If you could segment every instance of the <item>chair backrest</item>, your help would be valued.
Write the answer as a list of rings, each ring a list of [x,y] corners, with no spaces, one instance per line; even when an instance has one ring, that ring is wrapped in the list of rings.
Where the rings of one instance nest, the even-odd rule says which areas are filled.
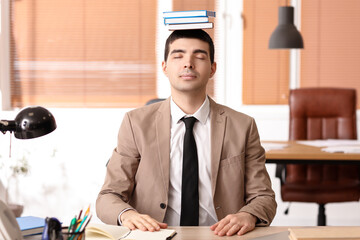
[[[302,88],[290,91],[290,97],[289,101],[290,109],[289,140],[306,140],[329,139],[357,139],[356,120],[356,90],[352,89],[334,88]],[[322,185],[334,185],[339,184],[345,181],[350,184],[354,183],[358,184],[359,180],[359,168],[348,165],[287,164],[286,169],[285,180],[281,183],[292,184],[300,184],[313,187],[319,186],[319,189],[323,189]],[[344,201],[346,197],[340,198],[335,194],[327,199],[315,200],[318,202]],[[286,187],[282,189],[282,199],[295,201],[290,194],[284,197],[285,192],[289,192]],[[304,194],[299,201],[310,198],[315,198],[315,194]],[[295,191],[298,197],[301,191]]]
[[[356,120],[356,89],[330,88],[303,88],[301,89],[295,89],[290,91],[290,97],[289,101],[290,109],[290,119],[289,140],[304,140],[327,139],[357,139]]]

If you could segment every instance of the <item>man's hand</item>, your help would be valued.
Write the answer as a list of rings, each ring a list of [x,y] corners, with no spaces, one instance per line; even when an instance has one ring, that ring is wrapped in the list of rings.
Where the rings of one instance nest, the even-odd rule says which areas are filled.
[[[132,230],[139,229],[143,231],[149,231],[151,232],[160,230],[160,228],[167,228],[167,224],[159,222],[147,215],[141,214],[133,210],[129,210],[121,214],[121,219],[122,225],[127,227],[131,229]]]
[[[214,230],[214,234],[221,236],[228,235],[226,236],[231,236],[237,233],[238,235],[242,235],[254,229],[257,219],[255,216],[246,212],[239,212],[241,213],[231,214],[228,215],[217,223],[213,225],[210,227],[213,232]]]

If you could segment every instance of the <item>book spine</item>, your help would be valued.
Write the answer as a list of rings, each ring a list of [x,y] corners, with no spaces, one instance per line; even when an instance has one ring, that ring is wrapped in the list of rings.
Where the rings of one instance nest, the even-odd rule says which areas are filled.
[[[194,23],[204,23],[209,22],[209,18],[207,17],[187,17],[183,18],[166,18],[164,19],[164,23],[165,25],[170,24],[177,24]]]
[[[177,11],[167,12],[163,12],[163,17],[166,18],[184,17],[215,17],[216,13],[214,11],[200,10],[191,10],[189,11]]]
[[[206,29],[213,28],[213,23],[211,22],[207,23],[200,23],[182,24],[170,24],[166,25],[168,30],[177,30],[194,29]]]

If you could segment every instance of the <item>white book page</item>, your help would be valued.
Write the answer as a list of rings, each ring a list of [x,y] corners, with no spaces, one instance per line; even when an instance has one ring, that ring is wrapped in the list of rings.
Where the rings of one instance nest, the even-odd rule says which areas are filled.
[[[116,240],[121,239],[129,234],[130,230],[126,227],[113,225],[102,224],[94,223],[90,223],[86,228],[86,234],[85,232],[86,239],[92,240],[93,239],[99,239],[97,240],[106,239],[111,239]]]

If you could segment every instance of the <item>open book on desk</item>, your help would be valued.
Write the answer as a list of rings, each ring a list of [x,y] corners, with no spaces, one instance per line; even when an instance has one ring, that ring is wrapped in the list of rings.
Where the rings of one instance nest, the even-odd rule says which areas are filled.
[[[109,225],[103,224],[91,223],[86,227],[86,231],[85,235],[87,240],[117,240],[121,239],[128,240],[132,239],[135,240],[167,240],[171,239],[176,235],[176,231],[171,229],[162,229],[159,231],[151,232],[147,231],[135,230],[131,230],[128,228],[123,226]]]

